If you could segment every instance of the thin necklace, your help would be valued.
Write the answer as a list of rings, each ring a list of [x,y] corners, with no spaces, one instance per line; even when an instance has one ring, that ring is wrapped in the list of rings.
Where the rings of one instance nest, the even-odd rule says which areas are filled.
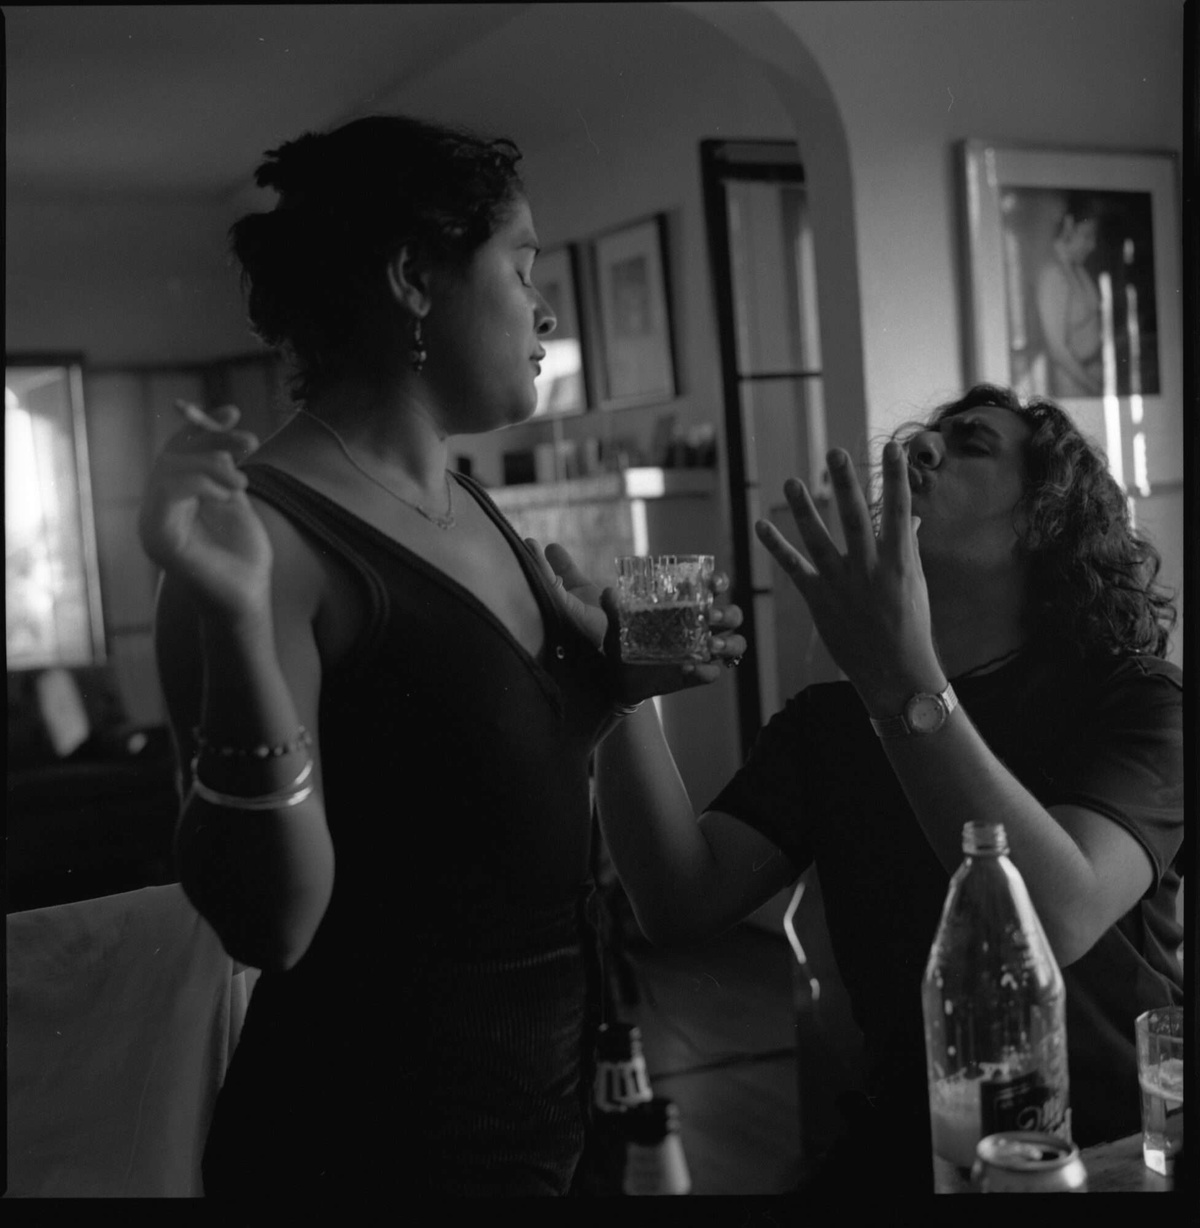
[[[448,470],[445,474],[448,501],[448,511],[444,514],[434,513],[395,492],[361,466],[350,453],[339,433],[322,419],[301,407],[297,411],[315,422],[332,436],[344,456],[354,469],[393,498],[409,507],[440,529],[447,530],[455,526],[456,522],[453,505],[453,488]]]
[[[1003,663],[1018,655],[1024,648],[1024,644],[1016,648],[957,675],[957,678],[964,678],[979,674],[993,667]]]

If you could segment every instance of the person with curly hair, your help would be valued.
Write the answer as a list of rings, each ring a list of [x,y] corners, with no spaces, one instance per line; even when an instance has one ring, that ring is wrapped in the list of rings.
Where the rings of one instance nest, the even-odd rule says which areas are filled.
[[[262,970],[208,1132],[201,1173],[208,1198],[321,1197],[377,1205],[384,1196],[567,1194],[583,1149],[600,990],[589,900],[592,838],[589,767],[593,751],[648,696],[712,682],[744,649],[736,606],[714,612],[721,629],[710,664],[622,669],[610,614],[563,549],[520,540],[478,482],[448,469],[450,436],[497,430],[535,412],[537,366],[555,319],[533,280],[538,241],[512,144],[405,117],[373,116],[272,149],[256,180],[280,195],[276,209],[243,217],[230,232],[256,335],[291,359],[296,413],[263,444],[237,426],[238,412],[182,406],[187,422],[154,466],[139,522],[144,548],[162,568],[155,651],[186,790],[175,844],[182,887],[235,959]]]
[[[863,1093],[845,1096],[843,1135],[813,1187],[845,1192],[860,1183],[864,1160],[888,1190],[917,1193],[931,1189],[930,1132],[920,987],[950,877],[960,864],[963,824],[999,820],[1066,981],[1071,1127],[1083,1147],[1140,1129],[1134,1018],[1145,1009],[1183,1001],[1176,902],[1183,862],[1182,670],[1165,659],[1174,606],[1158,585],[1159,555],[1132,527],[1125,497],[1100,454],[1054,403],[1021,401],[1008,389],[980,385],[889,440],[882,452],[882,492],[871,508],[845,449],[828,455],[845,545],[837,545],[803,482],[784,485],[804,550],[796,549],[766,520],[756,533],[799,590],[845,680],[802,689],[761,731],[746,762],[697,820],[684,795],[658,792],[651,807],[638,803],[639,790],[664,768],[628,747],[635,722],[598,751],[602,828],[640,924],[654,943],[694,943],[719,933],[817,865],[832,948],[864,1040]]]

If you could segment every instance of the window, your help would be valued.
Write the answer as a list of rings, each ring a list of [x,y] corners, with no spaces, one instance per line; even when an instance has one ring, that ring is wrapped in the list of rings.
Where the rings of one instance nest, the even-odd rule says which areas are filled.
[[[10,361],[6,363],[5,416],[6,649],[8,671],[102,664],[105,658],[98,571],[83,411],[82,374],[78,361]]]

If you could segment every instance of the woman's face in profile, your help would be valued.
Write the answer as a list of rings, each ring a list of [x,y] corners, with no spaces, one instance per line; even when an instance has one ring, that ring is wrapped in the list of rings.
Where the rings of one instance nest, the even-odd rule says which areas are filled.
[[[446,267],[436,279],[427,325],[429,360],[426,377],[437,385],[442,404],[456,407],[452,433],[477,433],[523,421],[533,414],[538,399],[535,381],[545,350],[541,340],[555,329],[555,316],[534,285],[534,263],[539,246],[528,202],[518,196],[494,234],[462,266]]]

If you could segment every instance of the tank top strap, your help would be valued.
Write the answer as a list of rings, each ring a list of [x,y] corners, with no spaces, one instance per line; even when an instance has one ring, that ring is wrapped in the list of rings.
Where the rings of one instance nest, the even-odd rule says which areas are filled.
[[[562,635],[564,619],[553,596],[551,587],[531,549],[496,505],[483,485],[471,476],[460,472],[453,476],[473,495],[481,507],[509,542],[526,576],[540,608],[547,631],[555,629],[557,634]]]
[[[347,666],[358,656],[359,649],[373,642],[387,620],[389,605],[385,580],[355,543],[363,538],[362,522],[346,509],[293,476],[269,464],[251,461],[241,466],[248,479],[248,492],[270,504],[360,579],[367,602],[367,621],[355,649],[347,660]]]

